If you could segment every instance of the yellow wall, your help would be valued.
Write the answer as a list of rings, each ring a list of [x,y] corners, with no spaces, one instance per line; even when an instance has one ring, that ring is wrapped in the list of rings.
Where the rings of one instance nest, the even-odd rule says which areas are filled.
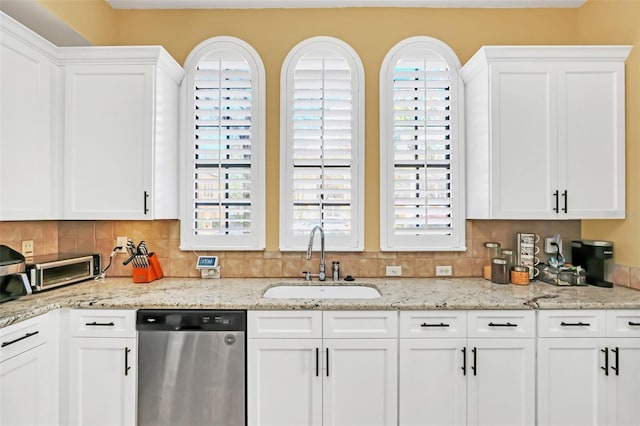
[[[61,18],[72,28],[92,43],[96,45],[108,45],[116,42],[117,27],[116,22],[116,11],[110,7],[110,5],[103,0],[38,0],[42,5]]]
[[[582,222],[582,238],[597,239],[606,239],[614,241],[616,253],[616,263],[625,265],[640,266],[640,212],[640,131],[640,61],[640,0],[589,0],[578,12],[578,27],[579,41],[584,44],[628,44],[634,46],[626,63],[626,219],[622,221],[618,220],[594,220]]]
[[[286,55],[293,46],[306,38],[319,35],[335,36],[351,45],[359,54],[364,65],[366,78],[366,210],[365,237],[366,251],[379,249],[378,96],[378,72],[384,56],[391,47],[404,38],[417,35],[437,37],[451,46],[464,64],[480,46],[494,44],[636,44],[640,36],[640,21],[639,2],[635,0],[590,0],[580,9],[466,9],[390,8],[215,10],[125,10],[104,12],[103,0],[39,0],[94,44],[162,44],[181,64],[198,43],[210,37],[224,35],[239,37],[253,46],[264,60],[267,78],[267,185],[268,189],[267,250],[276,250],[278,245],[279,101],[280,68]],[[640,265],[640,245],[633,240],[640,229],[640,194],[633,194],[634,182],[638,182],[639,130],[636,121],[640,99],[638,94],[640,51],[634,49],[627,65],[627,153],[628,220],[620,221],[584,221],[583,237],[614,240],[617,249],[616,264]],[[84,12],[94,17],[104,15],[108,23],[88,26]],[[77,7],[79,3],[84,4],[81,13]]]

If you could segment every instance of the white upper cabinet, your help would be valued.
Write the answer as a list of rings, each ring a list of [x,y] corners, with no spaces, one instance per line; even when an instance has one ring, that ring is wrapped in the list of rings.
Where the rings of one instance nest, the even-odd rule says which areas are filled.
[[[487,46],[480,49],[461,70],[465,84],[467,147],[467,217],[481,219],[560,219],[625,218],[625,90],[624,63],[631,46]]]
[[[55,61],[55,47],[14,20],[0,12],[0,220],[37,220],[58,218],[60,214],[61,152],[60,142],[59,109],[54,104],[61,78],[60,70]]]
[[[0,11],[0,220],[111,219],[170,219],[178,217],[178,124],[179,90],[184,71],[161,46],[86,47],[56,47]]]
[[[178,163],[177,158],[179,85],[183,76],[182,69],[162,47],[115,47],[61,48],[65,71],[64,219],[164,219],[177,218],[177,175]]]

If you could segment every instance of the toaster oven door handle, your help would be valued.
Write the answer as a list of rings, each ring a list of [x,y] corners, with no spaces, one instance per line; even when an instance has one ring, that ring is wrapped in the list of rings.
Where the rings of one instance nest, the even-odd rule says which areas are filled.
[[[33,336],[38,334],[40,332],[38,331],[33,331],[35,332],[27,333],[23,336],[10,341],[8,341],[2,342],[1,347],[3,348]]]
[[[113,321],[106,323],[100,323],[95,321],[90,323],[85,323],[85,326],[103,326],[110,327],[115,326],[115,323]]]

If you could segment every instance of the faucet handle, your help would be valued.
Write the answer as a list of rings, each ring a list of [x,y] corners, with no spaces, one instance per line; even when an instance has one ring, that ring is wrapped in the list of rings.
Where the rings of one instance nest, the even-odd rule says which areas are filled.
[[[309,271],[303,271],[300,273],[304,274],[304,280],[306,281],[310,281],[311,279],[311,272]]]

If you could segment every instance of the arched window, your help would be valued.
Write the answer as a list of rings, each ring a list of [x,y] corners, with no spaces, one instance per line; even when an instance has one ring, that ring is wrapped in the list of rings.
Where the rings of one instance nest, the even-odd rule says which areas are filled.
[[[444,43],[429,37],[412,37],[399,43],[390,50],[383,61],[380,77],[381,250],[408,251],[465,250],[464,168],[464,138],[461,113],[463,109],[463,85],[459,75],[460,63],[454,52]]]
[[[214,37],[198,45],[190,54],[185,64],[186,76],[183,82],[183,140],[181,210],[181,249],[262,250],[265,245],[265,73],[263,64],[257,52],[244,41],[231,37]]]
[[[364,245],[363,231],[364,121],[364,73],[362,64],[356,52],[344,42],[330,37],[315,37],[304,41],[293,48],[286,58],[281,73],[281,174],[280,249],[285,250],[299,250],[307,248],[310,230],[316,225],[321,225],[325,232],[327,249],[347,251],[362,250]]]

